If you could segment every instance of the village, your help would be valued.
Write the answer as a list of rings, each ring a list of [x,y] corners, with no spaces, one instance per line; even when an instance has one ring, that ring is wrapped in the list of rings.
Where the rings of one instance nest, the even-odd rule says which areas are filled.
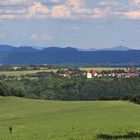
[[[91,68],[65,67],[51,66],[45,65],[37,66],[33,65],[33,66],[26,66],[22,67],[20,66],[2,67],[1,65],[0,74],[0,79],[7,79],[9,80],[18,79],[18,80],[26,78],[27,79],[35,79],[58,78],[77,78],[79,77],[87,79],[98,78],[128,78],[139,77],[140,75],[140,68],[138,67],[133,67],[127,68],[129,67],[123,68],[105,68],[95,67]]]
[[[139,77],[140,75],[140,68],[122,68],[114,70],[100,71],[93,70],[91,69],[90,71],[80,70],[74,71],[70,70],[66,70],[64,71],[58,72],[58,76],[63,77],[71,78],[72,77],[78,77],[83,76],[87,78],[87,79],[91,79],[96,77],[100,78],[98,77],[109,77],[116,78],[114,77],[120,78],[124,78]]]

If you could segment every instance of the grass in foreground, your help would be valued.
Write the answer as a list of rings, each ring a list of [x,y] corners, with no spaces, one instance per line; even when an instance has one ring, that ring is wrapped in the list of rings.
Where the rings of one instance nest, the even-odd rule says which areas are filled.
[[[129,135],[133,133],[132,137],[129,139],[140,139],[140,138],[134,134],[139,134],[140,126],[140,106],[132,103],[120,101],[93,101],[73,102],[53,101],[33,100],[11,97],[0,97],[0,139],[5,140],[11,140],[9,139],[16,140],[86,140],[103,139],[107,139],[102,136],[112,137],[115,139],[127,139],[120,136],[125,136]],[[9,129],[11,125],[13,130],[10,136]]]

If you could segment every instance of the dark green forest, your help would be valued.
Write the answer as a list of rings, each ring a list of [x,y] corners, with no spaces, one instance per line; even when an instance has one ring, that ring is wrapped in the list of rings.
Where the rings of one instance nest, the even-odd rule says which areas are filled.
[[[60,78],[40,79],[32,79],[12,80],[1,80],[0,83],[0,95],[3,96],[16,96],[20,97],[37,99],[56,100],[76,101],[79,100],[118,100],[123,99],[121,100],[126,100],[130,99],[131,100],[139,98],[140,92],[140,77],[136,77],[138,78],[98,78],[93,79],[75,78],[67,79],[69,78]]]

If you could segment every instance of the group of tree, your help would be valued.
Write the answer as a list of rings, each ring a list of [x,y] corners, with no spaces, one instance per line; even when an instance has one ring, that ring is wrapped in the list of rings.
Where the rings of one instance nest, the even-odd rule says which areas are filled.
[[[0,81],[0,96],[13,96],[24,97],[25,95],[25,93],[23,87],[20,85],[12,83],[12,84],[9,83],[4,81]]]
[[[121,100],[119,99],[126,100],[132,100],[137,101],[137,96],[139,99],[140,91],[140,78],[138,77],[136,78],[110,78],[102,79],[104,78],[98,79],[94,79],[74,78],[69,79],[67,78],[63,78],[33,79],[35,80],[27,79],[8,81],[1,81],[0,84],[0,96],[16,96],[28,98],[44,99],[49,100],[68,100],[66,101],[75,100]]]

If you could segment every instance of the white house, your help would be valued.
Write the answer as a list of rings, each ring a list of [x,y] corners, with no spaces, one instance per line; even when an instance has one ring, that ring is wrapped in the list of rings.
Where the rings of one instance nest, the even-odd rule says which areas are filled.
[[[87,74],[87,78],[90,79],[92,78],[92,75],[89,71]]]

